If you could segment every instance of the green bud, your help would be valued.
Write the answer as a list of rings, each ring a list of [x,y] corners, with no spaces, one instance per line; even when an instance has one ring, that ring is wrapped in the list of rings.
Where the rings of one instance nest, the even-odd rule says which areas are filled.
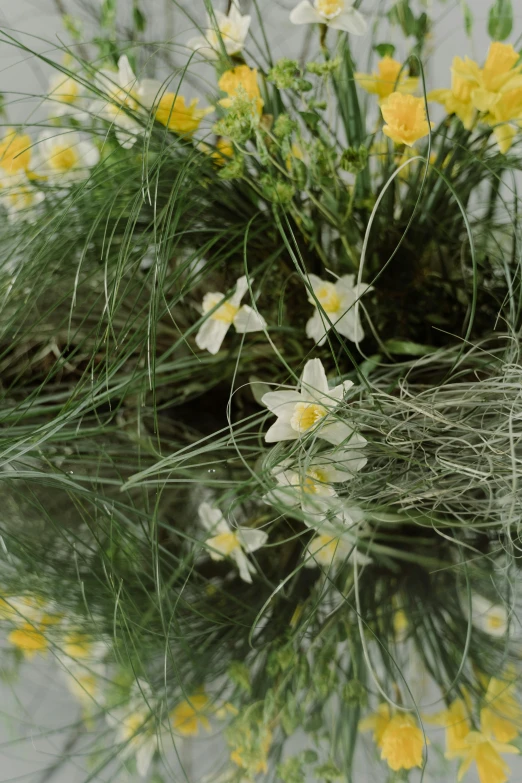
[[[366,167],[368,160],[368,150],[363,144],[357,148],[351,146],[342,153],[340,161],[340,166],[343,170],[353,174],[358,174]]]
[[[234,661],[229,665],[228,672],[228,676],[232,682],[248,693],[251,691],[250,674],[248,667],[243,663],[239,661]]]
[[[340,66],[342,58],[338,57],[331,60],[324,62],[319,63],[313,61],[306,64],[306,69],[308,72],[318,76],[327,76],[337,70]]]
[[[269,175],[267,175],[261,178],[261,184],[265,193],[266,198],[271,201],[283,205],[290,203],[295,195],[295,189],[292,184],[280,178],[274,178]]]
[[[232,159],[224,166],[220,168],[218,175],[219,178],[226,180],[239,179],[243,176],[244,170],[244,159],[242,155],[236,153]]]
[[[293,90],[300,89],[300,80],[301,72],[297,61],[286,58],[281,58],[269,71],[267,77],[268,81],[273,82],[278,89],[291,89]]]
[[[367,693],[365,688],[361,682],[356,679],[352,679],[344,685],[343,694],[343,699],[347,704],[361,706],[365,706],[367,701]]]
[[[277,770],[278,779],[282,781],[282,783],[302,783],[305,776],[300,759],[296,756],[289,757],[283,762],[278,765]]]
[[[292,119],[289,115],[283,113],[278,116],[273,127],[273,132],[277,139],[282,139],[289,137],[298,127],[296,121]]]

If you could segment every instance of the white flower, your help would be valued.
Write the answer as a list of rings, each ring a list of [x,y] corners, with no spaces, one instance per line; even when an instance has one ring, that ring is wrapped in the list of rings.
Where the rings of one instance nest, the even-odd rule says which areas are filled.
[[[354,474],[363,468],[367,460],[357,448],[351,449],[339,449],[309,456],[296,465],[296,461],[288,458],[272,469],[272,474],[279,485],[266,496],[267,502],[277,502],[294,506],[300,504],[304,512],[326,516],[336,509],[332,499],[338,497],[333,484],[344,483],[353,478]],[[355,446],[354,440],[362,437],[354,434],[350,442],[350,446]]]
[[[277,420],[266,433],[265,440],[269,442],[296,440],[309,432],[337,446],[346,441],[346,446],[350,446],[351,438],[355,438],[355,444],[360,447],[366,440],[355,433],[350,426],[336,417],[335,412],[349,388],[353,386],[352,381],[346,381],[330,390],[323,365],[319,359],[313,359],[306,363],[298,389],[269,392],[262,397],[262,403],[277,416]]]
[[[367,30],[367,24],[362,14],[353,8],[354,0],[314,0],[313,4],[308,0],[302,0],[293,10],[290,15],[290,21],[294,24],[311,24],[315,23],[326,24],[335,29],[362,36]]]
[[[255,569],[249,561],[245,553],[251,553],[262,547],[268,539],[266,532],[246,527],[239,527],[232,529],[219,509],[211,507],[207,502],[199,504],[198,512],[202,525],[210,532],[216,534],[205,540],[210,549],[210,557],[216,561],[222,560],[227,556],[234,560],[239,570],[240,576],[246,583],[252,583],[251,573],[255,573]]]
[[[163,87],[160,81],[148,79],[138,82],[127,57],[124,55],[119,58],[117,71],[103,69],[98,72],[95,79],[96,86],[107,98],[97,98],[91,105],[91,111],[111,123],[115,128],[116,138],[123,148],[128,149],[132,147],[143,128],[134,115],[139,113],[140,106],[151,108],[162,92]]]
[[[472,616],[473,624],[478,628],[489,635],[495,637],[500,637],[504,636],[508,628],[508,613],[504,605],[499,604],[495,604],[481,595],[475,594],[472,597]]]
[[[80,111],[81,105],[86,103],[82,85],[72,77],[61,72],[52,75],[49,81],[48,96],[48,100],[52,105],[49,113],[54,117],[59,117],[67,115],[73,115],[79,122],[88,116],[84,111]]]
[[[18,220],[27,220],[31,222],[36,216],[35,207],[44,200],[44,195],[27,177],[23,171],[0,178],[0,202],[7,211],[9,222],[15,222]]]
[[[309,544],[305,556],[305,566],[311,568],[318,566],[330,568],[344,562],[349,558],[357,561],[358,565],[365,565],[371,562],[370,558],[357,550],[357,537],[347,532],[340,532],[337,527],[325,524]]]
[[[35,168],[40,176],[44,176],[52,184],[61,184],[76,181],[85,177],[88,169],[99,163],[100,155],[98,148],[90,141],[82,140],[76,132],[62,131],[58,133],[57,129],[44,131],[38,139]]]
[[[154,755],[159,745],[158,737],[155,729],[151,706],[152,692],[147,682],[140,679],[132,686],[128,703],[124,706],[116,708],[106,714],[109,725],[117,727],[116,742],[123,744],[121,752],[121,758],[135,757],[138,774],[142,777],[146,776]]]
[[[220,52],[220,36],[228,56],[240,53],[243,49],[251,21],[251,15],[241,15],[238,2],[234,1],[227,15],[217,10],[214,11],[219,31],[219,36],[216,30],[212,28],[212,20],[207,15],[208,28],[205,35],[191,39],[188,43],[189,47],[200,52],[209,59],[218,59]]]
[[[314,314],[306,324],[306,335],[320,345],[325,342],[327,333],[330,328],[335,327],[336,331],[353,342],[358,343],[364,338],[364,333],[355,304],[362,295],[371,288],[367,283],[355,284],[355,278],[353,274],[346,275],[333,282],[325,281],[310,273],[308,279],[313,291],[314,296],[309,292],[308,299],[316,308]]]
[[[196,338],[196,343],[199,348],[208,350],[212,354],[217,354],[226,335],[232,323],[237,333],[247,333],[261,331],[266,328],[266,322],[257,312],[247,305],[239,305],[249,286],[246,277],[242,277],[237,280],[235,293],[228,300],[223,293],[207,293],[204,297],[202,304],[203,314],[208,316],[198,331]]]

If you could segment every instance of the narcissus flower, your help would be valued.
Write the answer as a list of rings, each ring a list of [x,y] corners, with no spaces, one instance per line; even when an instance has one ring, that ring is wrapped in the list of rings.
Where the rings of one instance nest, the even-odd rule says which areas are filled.
[[[385,702],[379,705],[375,713],[372,714],[363,719],[359,723],[359,731],[364,732],[372,730],[373,734],[373,739],[378,749],[382,749],[382,742],[384,733],[392,718],[389,705]]]
[[[241,97],[247,97],[252,103],[254,109],[259,115],[262,111],[264,102],[261,96],[257,76],[258,73],[256,68],[253,69],[246,65],[240,65],[232,69],[226,71],[221,77],[218,82],[218,87],[229,96],[218,101],[225,108],[231,108],[234,102],[234,98]]]
[[[517,682],[515,672],[514,679],[510,680],[491,678],[485,697],[486,706],[481,710],[481,724],[485,733],[492,736],[499,742],[510,742],[514,740],[522,729],[522,707],[514,695]]]
[[[127,56],[123,55],[118,59],[118,71],[103,69],[96,74],[95,85],[104,94],[104,98],[96,98],[91,105],[90,110],[109,122],[115,129],[116,137],[121,146],[127,149],[133,146],[142,128],[135,115],[149,90],[148,88],[142,88],[131,67]],[[154,89],[157,82],[147,81],[150,91],[154,93],[153,98],[158,94],[158,89]]]
[[[410,147],[421,138],[429,134],[430,126],[427,120],[424,98],[418,98],[411,95],[405,95],[399,92],[394,92],[381,104],[381,111],[386,124],[382,127],[384,134],[398,144],[405,144]]]
[[[298,389],[269,392],[263,396],[262,401],[277,417],[277,421],[271,426],[265,436],[266,442],[274,442],[299,439],[305,435],[312,434],[335,445],[343,443],[349,448],[354,429],[336,415],[347,391],[353,386],[353,382],[346,381],[330,389],[324,368],[319,359],[313,359],[306,363]],[[357,436],[357,445],[362,445],[361,436]]]
[[[252,528],[242,527],[232,528],[219,509],[211,507],[208,503],[204,502],[198,508],[199,519],[206,530],[214,534],[206,540],[210,556],[214,561],[219,561],[229,557],[235,562],[239,570],[240,577],[247,583],[252,583],[251,574],[255,573],[255,569],[248,559],[246,555],[258,550],[266,543],[268,536],[266,532]]]
[[[447,709],[435,715],[430,716],[426,718],[427,722],[444,727],[446,739],[446,752],[452,752],[461,749],[466,746],[465,741],[471,729],[471,725],[469,717],[469,711],[464,699],[458,698],[453,701]]]
[[[26,134],[17,133],[14,128],[7,128],[6,132],[3,138],[0,142],[0,169],[3,169],[8,175],[27,172],[31,162],[31,153],[32,141],[30,136]]]
[[[170,715],[174,731],[185,737],[189,737],[198,736],[201,727],[210,732],[210,723],[208,716],[210,706],[209,697],[201,690],[195,693],[188,699],[179,703],[171,712]]]
[[[163,94],[153,108],[155,119],[170,130],[180,135],[191,136],[198,128],[203,118],[213,111],[213,107],[208,107],[201,109],[197,108],[199,101],[198,97],[193,99],[187,104],[184,97],[171,92],[168,92]]]
[[[492,736],[485,733],[485,728],[481,723],[481,731],[470,731],[463,741],[463,747],[445,753],[445,758],[450,759],[459,758],[463,759],[459,768],[457,781],[461,782],[473,762],[475,762],[481,783],[506,783],[509,778],[510,770],[507,764],[502,758],[500,754],[519,754],[519,749],[512,745],[496,741]]]
[[[423,767],[423,752],[425,745],[424,736],[413,716],[407,713],[398,713],[391,718],[383,733],[381,740],[381,758],[387,761],[389,767],[395,771],[402,769],[408,770],[417,767]]]
[[[61,184],[78,180],[83,178],[88,174],[88,169],[96,165],[100,158],[99,150],[92,142],[84,140],[75,132],[66,132],[54,130],[46,130],[39,136],[37,147],[37,161],[35,161],[35,167],[39,175],[46,178],[52,184]]]
[[[334,29],[343,31],[357,35],[363,35],[367,29],[367,23],[361,13],[354,8],[354,0],[313,0],[313,3],[308,0],[303,0],[291,11],[290,20],[293,24],[325,24]]]
[[[441,103],[449,114],[455,114],[461,121],[467,130],[472,129],[476,116],[476,109],[471,95],[478,85],[477,79],[476,64],[472,61],[455,56],[453,60],[451,72],[452,78],[450,89],[438,89],[431,91],[428,95],[428,100]]]
[[[371,562],[370,558],[357,550],[357,537],[348,531],[340,532],[340,527],[324,523],[320,528],[318,533],[308,545],[305,563],[305,567],[312,568],[318,566],[329,569],[346,562],[348,558],[355,560],[361,566]],[[359,512],[359,519],[362,519],[363,515],[360,509],[351,509],[352,516],[356,516],[356,512]]]
[[[237,332],[241,334],[262,331],[267,327],[266,320],[248,305],[241,305],[241,301],[249,286],[247,278],[243,276],[237,280],[235,292],[228,300],[223,293],[207,293],[204,297],[202,304],[203,315],[207,315],[196,336],[196,344],[202,350],[206,349],[212,354],[216,354],[219,350],[224,339],[232,324]]]
[[[39,653],[44,655],[49,647],[49,642],[45,634],[45,625],[34,625],[30,623],[23,623],[20,627],[12,631],[7,638],[9,643],[16,647],[22,653],[25,658],[30,659]]]
[[[522,70],[522,65],[516,65],[519,59],[519,55],[512,45],[493,41],[489,49],[487,58],[483,69],[476,67],[476,75],[477,87],[473,90],[472,99],[476,108],[482,112],[489,112],[497,102],[501,93],[520,87],[520,74]]]
[[[81,112],[81,103],[85,104],[85,99],[82,86],[76,79],[61,72],[52,75],[49,81],[48,96],[48,100],[51,105],[51,113],[53,117],[60,117],[66,115],[78,115],[83,117],[83,112]]]
[[[357,82],[368,93],[377,95],[380,103],[387,98],[394,92],[407,93],[413,93],[417,88],[419,80],[413,77],[409,77],[407,69],[403,68],[402,64],[391,57],[386,56],[377,64],[377,71],[370,74],[357,72],[355,76]]]
[[[25,220],[31,222],[36,216],[35,207],[44,200],[44,194],[36,188],[34,183],[26,175],[24,171],[4,177],[0,177],[0,202],[7,211],[9,221],[14,222],[20,220]]]
[[[498,637],[504,636],[508,627],[508,614],[505,606],[493,603],[484,597],[477,594],[472,595],[472,616],[473,624],[478,628],[491,636]]]
[[[307,279],[312,288],[313,294],[308,292],[308,299],[316,308],[313,316],[306,324],[306,335],[320,345],[325,343],[328,330],[334,327],[337,332],[353,342],[360,342],[364,337],[364,333],[358,312],[356,310],[355,304],[362,295],[372,288],[366,283],[356,284],[354,274],[345,275],[334,282],[325,281],[310,273]]]
[[[122,758],[135,757],[137,771],[141,778],[146,776],[155,753],[158,748],[158,736],[155,728],[153,714],[151,705],[153,698],[152,690],[146,681],[140,679],[135,682],[131,690],[128,703],[124,706],[106,713],[108,724],[117,728],[116,741],[122,744],[121,752]]]
[[[231,752],[230,757],[231,761],[239,767],[248,770],[254,774],[267,773],[268,769],[268,756],[272,741],[272,732],[265,726],[260,726],[256,732],[252,732],[248,727],[244,729],[240,736],[239,745]]]
[[[219,33],[213,28],[213,21],[207,16],[208,28],[204,36],[195,37],[187,42],[189,47],[200,52],[209,59],[217,59],[221,52],[220,38],[228,55],[235,55],[240,53],[244,47],[251,21],[251,15],[241,15],[239,3],[234,0],[231,5],[228,15],[218,10],[214,11]]]

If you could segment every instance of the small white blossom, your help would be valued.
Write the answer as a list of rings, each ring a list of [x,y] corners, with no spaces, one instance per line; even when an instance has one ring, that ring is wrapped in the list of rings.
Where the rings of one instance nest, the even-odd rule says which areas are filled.
[[[237,333],[246,333],[262,331],[266,328],[266,321],[252,308],[247,305],[241,306],[241,301],[248,288],[248,282],[246,277],[242,277],[237,280],[235,293],[228,300],[223,293],[206,293],[202,303],[203,314],[208,316],[198,331],[196,338],[196,344],[202,350],[206,349],[212,354],[217,354],[228,331],[233,324]]]
[[[88,117],[86,110],[86,98],[83,87],[76,79],[62,72],[57,72],[51,76],[49,81],[48,96],[47,100],[50,105],[50,110],[49,112],[52,117],[73,116],[77,121],[82,121]]]
[[[343,31],[357,35],[364,35],[367,29],[367,24],[362,14],[353,7],[355,0],[316,0],[312,3],[308,0],[302,0],[293,10],[290,15],[290,21],[294,24],[326,24],[334,29]]]
[[[496,637],[501,637],[506,634],[508,627],[508,613],[504,605],[499,604],[495,604],[486,598],[478,594],[472,595],[472,620],[474,625],[481,630],[491,636]]]
[[[50,184],[63,184],[80,180],[86,176],[88,169],[94,166],[99,162],[100,156],[99,150],[92,142],[84,140],[75,132],[63,131],[57,129],[44,131],[39,137],[37,142],[35,168],[39,176],[45,177]]]
[[[25,220],[31,222],[36,218],[37,214],[35,207],[44,200],[44,195],[41,190],[35,187],[35,183],[29,180],[25,172],[21,171],[14,174],[8,175],[0,178],[0,202],[7,211],[9,222],[15,222],[21,220]]]
[[[362,566],[371,562],[370,558],[357,550],[357,537],[347,531],[341,532],[337,526],[325,524],[309,544],[305,556],[305,566],[309,568],[320,566],[327,568],[331,568],[346,562],[348,558],[352,561],[356,560],[357,564]]]
[[[314,294],[308,293],[308,299],[316,309],[306,326],[306,335],[320,345],[324,344],[328,331],[333,326],[337,332],[356,344],[364,339],[364,333],[355,304],[360,297],[371,288],[367,283],[355,284],[355,278],[353,274],[346,275],[333,282],[325,281],[314,275],[310,274],[308,278]]]
[[[268,538],[267,533],[253,528],[239,527],[232,529],[219,509],[211,507],[209,503],[203,502],[197,510],[203,527],[214,535],[206,540],[211,558],[216,561],[229,557],[234,560],[239,570],[240,576],[247,584],[252,582],[251,574],[255,573],[255,569],[246,556],[264,546]]]
[[[212,28],[213,21],[207,16],[208,28],[204,36],[195,37],[187,43],[190,48],[198,51],[209,59],[218,59],[220,52],[220,36],[228,55],[235,55],[240,53],[244,47],[251,21],[251,15],[241,15],[239,3],[234,0],[227,15],[217,9],[214,12],[219,32]]]
[[[306,434],[311,433],[335,445],[343,443],[349,448],[353,436],[358,447],[366,441],[361,436],[355,434],[353,428],[335,416],[336,410],[342,402],[346,393],[354,384],[350,381],[346,381],[330,390],[323,365],[319,359],[313,359],[306,363],[298,389],[269,392],[263,396],[262,401],[277,418],[266,434],[264,439],[269,442],[296,440]]]
[[[121,758],[135,756],[137,773],[142,777],[146,776],[155,753],[159,745],[159,741],[155,726],[151,705],[153,697],[151,689],[147,682],[138,679],[131,689],[128,703],[124,706],[112,710],[106,713],[107,722],[111,726],[116,728],[116,742],[122,744]]]

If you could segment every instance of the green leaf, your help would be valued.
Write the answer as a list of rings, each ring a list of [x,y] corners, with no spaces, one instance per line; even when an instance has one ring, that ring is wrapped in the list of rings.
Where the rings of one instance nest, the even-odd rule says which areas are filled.
[[[463,13],[465,30],[468,37],[471,37],[472,33],[473,25],[473,16],[470,8],[466,0],[462,0],[462,9]]]
[[[146,25],[146,17],[137,4],[133,7],[133,14],[134,24],[136,31],[141,32],[145,31]]]
[[[416,22],[415,17],[409,5],[409,0],[399,0],[388,13],[389,18],[392,23],[400,25],[403,31],[406,36],[414,36],[416,33]]]
[[[387,56],[392,58],[395,52],[396,48],[393,44],[389,43],[381,43],[373,47],[374,51],[382,58]]]
[[[437,349],[432,346],[427,346],[404,340],[388,340],[385,344],[386,349],[391,353],[396,354],[404,354],[412,356],[421,356],[435,352]]]
[[[315,131],[319,122],[321,118],[319,114],[315,112],[306,111],[304,112],[299,112],[300,116],[301,116],[305,123],[310,129]]]
[[[513,9],[511,0],[495,0],[495,1],[489,12],[488,25],[488,32],[492,39],[502,41],[506,39],[510,34],[513,28]]]

